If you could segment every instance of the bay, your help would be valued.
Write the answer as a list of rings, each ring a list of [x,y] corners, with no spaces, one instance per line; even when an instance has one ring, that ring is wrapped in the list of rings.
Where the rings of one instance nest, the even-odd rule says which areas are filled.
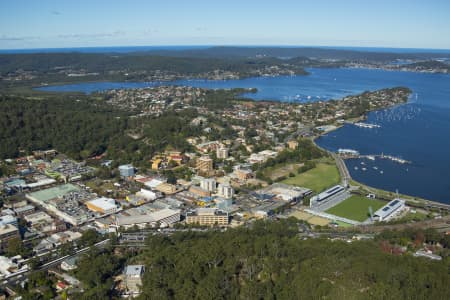
[[[318,145],[332,151],[342,148],[349,148],[357,150],[362,154],[382,154],[391,155],[411,161],[411,164],[400,164],[387,160],[378,158],[374,161],[355,159],[345,161],[353,179],[374,187],[425,198],[450,204],[450,75],[362,69],[337,69],[309,69],[310,76],[292,76],[264,77],[222,81],[200,80],[183,80],[167,83],[122,82],[85,83],[57,86],[48,86],[39,89],[49,91],[78,91],[88,93],[95,91],[116,88],[133,88],[153,86],[163,84],[184,85],[216,89],[229,88],[258,88],[258,93],[245,95],[256,100],[271,100],[293,102],[302,102],[333,99],[338,99],[348,95],[385,88],[399,86],[409,87],[413,93],[408,103],[396,107],[369,113],[367,122],[379,124],[380,128],[368,129],[347,125],[316,140]],[[366,165],[366,171],[362,171],[362,161]]]

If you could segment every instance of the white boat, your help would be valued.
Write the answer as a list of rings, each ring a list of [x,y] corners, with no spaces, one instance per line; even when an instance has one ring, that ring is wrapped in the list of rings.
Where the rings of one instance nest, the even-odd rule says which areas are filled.
[[[366,168],[362,168],[363,172],[364,171],[368,170]]]
[[[378,170],[378,167],[374,166],[373,169]]]
[[[380,170],[380,174],[383,174],[385,172],[381,171]]]
[[[357,168],[355,165],[354,170],[358,170],[358,166]]]

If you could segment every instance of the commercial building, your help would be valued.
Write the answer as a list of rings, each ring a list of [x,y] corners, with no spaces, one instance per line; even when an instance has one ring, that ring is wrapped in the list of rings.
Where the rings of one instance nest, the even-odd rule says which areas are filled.
[[[40,211],[35,213],[24,216],[24,218],[27,223],[29,227],[36,231],[43,232],[48,232],[56,230],[56,226],[54,221],[52,217],[46,213],[42,211]]]
[[[126,289],[129,295],[130,294],[136,295],[140,293],[140,288],[142,285],[142,277],[145,271],[145,267],[142,265],[129,265],[125,267],[124,274],[124,281]]]
[[[224,184],[219,184],[218,188],[218,192],[219,196],[230,199],[232,198],[234,194],[234,190],[233,189],[229,184],[223,183]]]
[[[131,177],[135,175],[135,171],[134,167],[130,164],[126,164],[128,165],[122,165],[118,167],[119,169],[120,176],[123,178],[127,178]]]
[[[378,210],[373,214],[373,219],[376,221],[387,221],[393,218],[401,213],[405,208],[405,200],[398,198],[396,198]]]
[[[13,225],[10,224],[6,225],[0,226],[0,250],[3,251],[7,249],[9,241],[16,238],[20,239],[20,237],[18,227],[17,227]]]
[[[25,195],[28,200],[43,207],[48,211],[52,212],[66,222],[76,226],[93,219],[93,215],[87,209],[84,205],[80,205],[80,202],[84,202],[91,199],[92,195],[71,184],[67,184],[31,193]]]
[[[180,210],[167,209],[163,209],[158,211],[141,215],[137,214],[127,215],[124,214],[115,216],[115,226],[118,227],[131,228],[129,227],[137,226],[140,228],[145,228],[146,226],[150,226],[154,227],[158,225],[164,226],[168,226],[180,221]]]
[[[276,199],[288,202],[297,202],[304,198],[312,193],[312,190],[306,188],[293,186],[281,183],[275,183],[270,186],[260,190],[256,191],[256,196],[261,199]]]
[[[91,200],[85,203],[88,209],[92,211],[97,212],[101,214],[112,214],[120,210],[120,206],[116,204],[115,200],[110,198],[101,197],[93,200]]]
[[[201,188],[210,192],[214,192],[216,189],[216,180],[213,178],[205,178],[201,180],[200,185]]]
[[[229,217],[228,213],[217,209],[211,208],[199,208],[194,211],[186,212],[186,224],[195,224],[209,226],[219,225],[220,226],[225,226],[229,224]]]
[[[196,164],[197,170],[201,172],[208,173],[212,171],[213,171],[213,159],[207,156],[203,156],[199,158],[198,157]]]
[[[17,215],[18,217],[22,217],[26,215],[32,214],[35,210],[35,207],[32,205],[27,205],[25,206],[16,208],[14,211]]]

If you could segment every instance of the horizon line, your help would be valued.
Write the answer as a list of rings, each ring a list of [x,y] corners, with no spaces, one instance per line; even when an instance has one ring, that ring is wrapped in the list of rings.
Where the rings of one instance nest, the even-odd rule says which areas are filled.
[[[155,45],[123,45],[101,46],[79,46],[57,47],[47,47],[25,48],[0,48],[0,52],[16,51],[49,50],[76,49],[89,49],[112,48],[134,48],[157,47],[212,47],[232,47],[255,48],[259,47],[266,48],[328,48],[340,50],[339,48],[375,49],[386,49],[415,50],[450,51],[450,48],[433,48],[411,47],[402,47],[380,46],[354,46],[332,45],[309,45],[287,44],[217,44],[159,44]]]

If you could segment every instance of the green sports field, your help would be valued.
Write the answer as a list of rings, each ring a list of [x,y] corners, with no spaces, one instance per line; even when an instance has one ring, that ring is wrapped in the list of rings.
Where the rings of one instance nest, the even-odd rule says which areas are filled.
[[[385,205],[387,203],[382,201],[374,199],[370,199],[364,196],[358,196],[354,195],[349,198],[345,200],[337,205],[327,210],[326,213],[332,214],[337,216],[342,217],[361,222],[366,220],[368,217],[369,208],[371,205],[373,212],[374,212]]]
[[[290,177],[281,182],[308,188],[316,192],[321,192],[327,188],[339,183],[340,179],[339,173],[335,164],[323,163],[318,163],[316,167],[303,173],[298,174],[294,177]]]

